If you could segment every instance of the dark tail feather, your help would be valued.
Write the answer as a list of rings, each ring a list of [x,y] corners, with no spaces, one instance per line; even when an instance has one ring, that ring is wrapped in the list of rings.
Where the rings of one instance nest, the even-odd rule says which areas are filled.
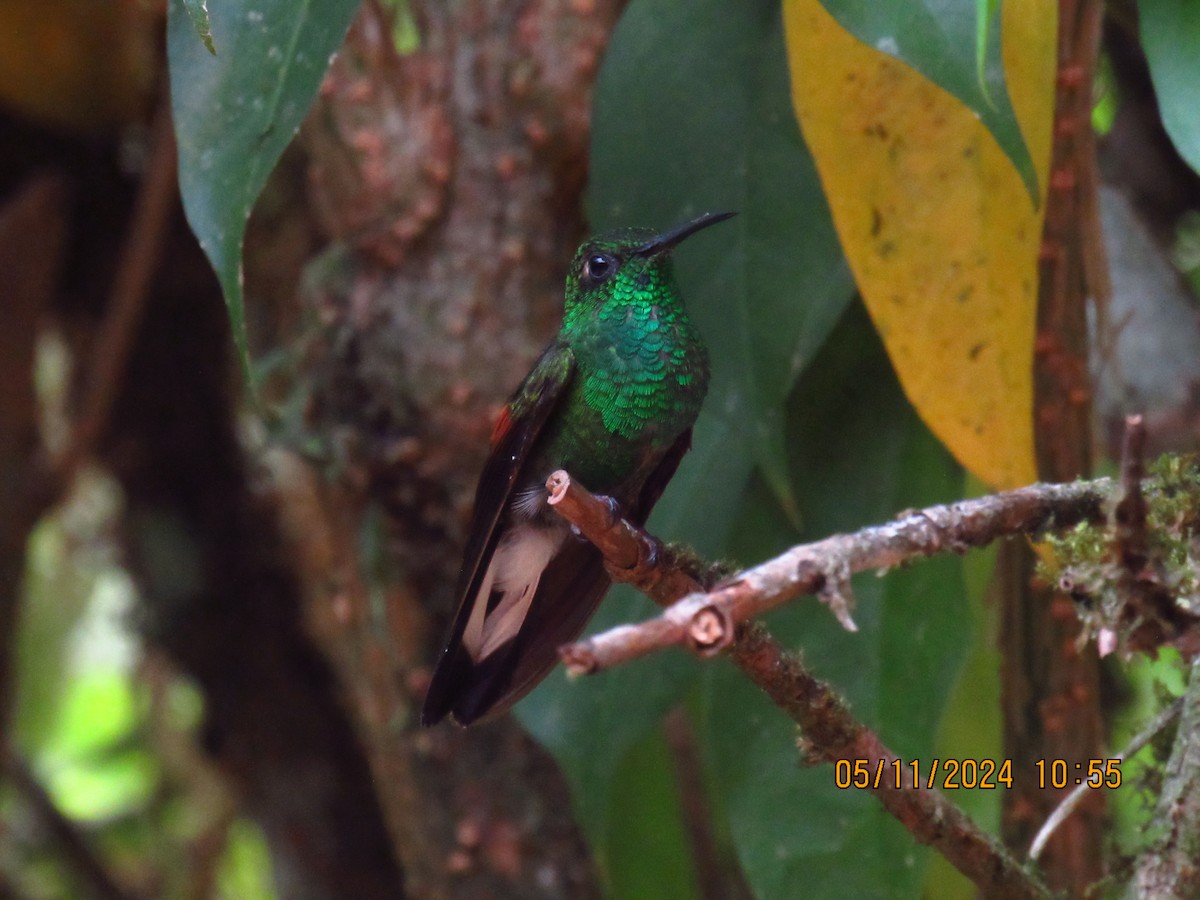
[[[458,724],[466,727],[489,713],[497,713],[509,707],[519,696],[508,697],[508,703],[498,707],[511,683],[511,676],[517,665],[516,655],[518,642],[515,638],[497,648],[479,663],[474,662],[461,643],[454,646],[453,657],[448,653],[440,662],[426,696],[421,715],[422,726],[429,726],[437,723],[451,713]]]
[[[472,664],[468,654],[461,643],[455,643],[444,651],[436,667],[423,704],[421,715],[421,725],[430,726],[439,722],[451,712],[459,694],[459,685],[469,678]]]
[[[455,721],[463,727],[472,724],[490,713],[497,714],[515,703],[519,696],[512,696],[506,704],[498,706],[508,689],[511,675],[516,663],[514,658],[518,641],[514,639],[500,647],[471,669],[465,687],[456,698],[452,710]]]
[[[422,711],[422,725],[433,725],[450,713],[463,726],[507,710],[530,691],[558,662],[557,648],[579,636],[611,583],[604,571],[601,555],[591,545],[570,537],[545,570],[527,616],[515,638],[493,651],[479,663],[474,663],[459,640],[447,648],[436,669]]]
[[[474,663],[460,642],[468,613],[461,610],[449,643],[436,668],[422,711],[421,724],[432,725],[451,713],[462,726],[505,711],[529,692],[558,662],[557,648],[579,637],[612,582],[604,571],[602,555],[589,543],[569,536],[541,577],[535,598],[516,637],[490,654],[479,665]],[[636,524],[643,524],[690,445],[691,429],[681,434],[651,472],[634,502],[628,507],[628,515]],[[495,539],[484,555],[490,558]],[[476,575],[475,586],[483,576]]]

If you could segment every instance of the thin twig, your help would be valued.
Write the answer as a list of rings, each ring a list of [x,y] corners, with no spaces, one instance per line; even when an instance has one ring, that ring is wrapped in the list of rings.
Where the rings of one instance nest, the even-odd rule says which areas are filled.
[[[684,707],[679,706],[667,714],[663,722],[663,735],[671,755],[680,804],[681,819],[687,836],[696,873],[696,882],[701,900],[751,900],[753,893],[744,881],[739,867],[724,854],[713,830],[713,811],[710,799],[710,785],[706,783],[702,757],[690,717]]]
[[[698,578],[684,568],[680,559],[659,541],[617,515],[612,505],[598,501],[581,486],[573,483],[566,472],[560,470],[553,473],[548,480],[549,502],[564,518],[573,523],[602,553],[611,574],[618,580],[631,585],[662,606],[670,605],[681,597],[698,589]]]
[[[133,346],[149,296],[153,277],[159,264],[177,194],[176,152],[169,96],[165,89],[153,122],[150,154],[137,197],[128,234],[123,245],[106,315],[98,330],[95,353],[84,381],[79,415],[69,445],[54,463],[55,487],[60,492],[68,490],[79,464],[91,454],[104,430],[114,401],[119,392],[129,354]]]
[[[1120,471],[1121,497],[1114,510],[1114,551],[1122,570],[1122,580],[1132,586],[1140,577],[1149,555],[1149,543],[1147,535],[1147,522],[1148,510],[1141,484],[1145,477],[1144,451],[1146,432],[1142,416],[1132,415],[1126,418]]]
[[[1064,485],[1042,484],[913,512],[893,522],[795,547],[780,556],[744,572],[711,591],[687,596],[657,617],[634,626],[622,626],[569,646],[562,655],[575,672],[594,672],[620,664],[666,646],[685,645],[704,655],[718,652],[731,642],[738,624],[802,595],[816,593],[832,605],[848,604],[850,575],[861,572],[886,569],[923,557],[985,545],[1001,537],[1070,527],[1081,521],[1103,519],[1103,503],[1114,488],[1110,478]],[[601,536],[598,545],[608,558],[607,544],[620,538],[620,524]],[[675,576],[669,571],[652,576],[658,582],[668,582]],[[560,512],[575,521],[560,505]]]
[[[742,627],[729,655],[735,664],[802,728],[805,757],[811,762],[866,761],[869,772],[902,773],[899,786],[890,776],[872,780],[868,789],[916,840],[933,848],[975,884],[984,897],[1021,898],[1049,898],[1049,892],[1001,843],[983,831],[940,791],[914,784],[912,768],[898,763],[899,759],[872,730],[854,720],[845,704],[827,685],[809,673],[796,656],[785,652],[758,622]]]
[[[796,656],[787,653],[760,624],[739,625],[736,638],[729,650],[731,660],[783,711],[803,728],[805,757],[811,762],[831,762],[838,759],[869,761],[872,770],[892,772],[897,758],[870,729],[855,720],[842,700],[823,682],[811,675]],[[1048,897],[1046,889],[1003,848],[936,790],[914,784],[911,769],[899,765],[901,785],[883,777],[868,788],[917,840],[933,847],[976,884],[985,896],[1021,898]],[[665,604],[673,599],[662,586],[669,583],[682,593],[701,590],[700,583],[662,553],[662,544],[633,524],[615,517],[612,506],[571,481],[567,473],[558,470],[547,481],[553,507],[599,549],[609,562],[609,571],[617,580],[653,585],[652,599]],[[571,646],[560,649],[569,666]]]
[[[1094,786],[1086,780],[1068,794],[1045,822],[1033,840],[1028,855],[1031,861],[1036,862],[1049,839],[1062,822],[1066,820],[1091,790],[1098,789],[1100,785]],[[1165,708],[1140,732],[1134,737],[1123,751],[1112,758],[1122,763],[1136,754],[1179,716],[1183,706],[1183,698],[1177,698]]]
[[[1121,495],[1113,510],[1111,553],[1117,565],[1116,588],[1123,602],[1121,618],[1126,624],[1137,623],[1136,644],[1160,645],[1165,638],[1156,611],[1153,576],[1148,568],[1151,562],[1147,529],[1148,509],[1141,486],[1145,476],[1144,453],[1146,430],[1141,415],[1126,416],[1122,448],[1120,474]]]
[[[1121,459],[1121,496],[1113,511],[1111,554],[1117,566],[1116,589],[1123,602],[1120,617],[1123,624],[1122,632],[1129,633],[1128,649],[1152,651],[1180,633],[1190,624],[1191,617],[1176,604],[1174,594],[1169,590],[1162,561],[1153,554],[1147,531],[1148,507],[1143,491],[1145,472],[1144,453],[1146,430],[1142,415],[1127,416]]]

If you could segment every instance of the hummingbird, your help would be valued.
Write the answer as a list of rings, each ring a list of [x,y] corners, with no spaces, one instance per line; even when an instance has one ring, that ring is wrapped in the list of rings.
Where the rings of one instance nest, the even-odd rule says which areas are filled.
[[[592,491],[612,498],[630,521],[643,525],[690,445],[692,428],[709,387],[708,351],[685,311],[673,272],[670,252],[686,238],[735,214],[710,212],[660,234],[644,228],[625,228],[588,239],[578,248],[567,275],[562,327],[501,411],[492,435],[490,452],[480,476],[457,589],[458,607],[426,693],[421,720],[428,727],[450,714],[462,726],[506,710],[542,680],[558,661],[557,648],[579,636],[611,583],[598,550],[575,534],[547,503],[546,479],[560,468]]]

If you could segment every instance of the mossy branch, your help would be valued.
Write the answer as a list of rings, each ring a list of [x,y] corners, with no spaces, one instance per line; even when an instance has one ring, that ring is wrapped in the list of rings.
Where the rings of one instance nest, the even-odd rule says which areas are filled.
[[[1070,591],[1091,634],[1101,636],[1101,649],[1147,650],[1168,642],[1185,651],[1200,646],[1200,562],[1192,554],[1200,554],[1200,468],[1193,458],[1167,457],[1146,470],[1140,459],[1139,421],[1132,420],[1122,478],[1038,485],[909,512],[890,522],[796,547],[771,560],[729,577],[727,565],[709,565],[684,548],[669,546],[623,518],[611,501],[592,495],[559,470],[547,482],[551,505],[602,552],[613,580],[631,584],[668,609],[658,616],[635,625],[624,625],[559,649],[569,671],[592,674],[669,646],[682,645],[705,657],[727,650],[732,661],[803,729],[806,757],[814,763],[853,758],[888,767],[896,757],[871,730],[855,720],[840,697],[751,619],[789,600],[816,593],[847,628],[853,631],[851,575],[885,569],[946,552],[960,553],[1018,534],[1046,542],[1040,574]],[[881,784],[871,790],[919,841],[932,845],[989,896],[1047,896],[1043,884],[940,794],[913,785],[910,778],[900,787]]]
[[[1082,522],[1102,523],[1105,503],[1115,487],[1110,478],[1064,485],[1041,484],[976,499],[914,511],[888,523],[794,547],[773,559],[735,575],[710,590],[689,593],[658,617],[637,626],[623,626],[570,646],[563,655],[576,671],[595,672],[667,646],[684,645],[707,656],[730,645],[739,624],[800,596],[815,594],[828,604],[847,630],[853,630],[850,578],[857,573],[890,569],[919,558],[984,546],[1002,537],[1066,529]],[[610,554],[613,538],[624,533],[637,534],[641,530],[624,521],[609,526],[595,543],[611,562],[614,576],[621,581],[620,566],[634,565]],[[633,586],[671,581],[673,576],[661,560],[639,572]],[[559,511],[574,524],[580,525],[560,504]],[[651,593],[651,597],[662,604],[663,598]],[[649,537],[635,540],[655,542]]]
[[[708,653],[727,647],[733,663],[802,728],[805,758],[813,764],[841,759],[869,761],[871,770],[890,771],[898,757],[868,728],[854,719],[844,701],[826,684],[813,676],[797,656],[786,652],[764,627],[752,622],[733,627],[719,617],[692,617],[686,635],[694,647]],[[618,515],[613,504],[572,482],[567,472],[557,471],[547,481],[551,505],[603,553],[613,578],[640,588],[661,605],[705,590],[702,582],[716,574],[688,552],[670,548]],[[1048,890],[993,838],[984,832],[940,792],[913,783],[913,773],[906,767],[897,767],[903,772],[902,785],[881,777],[869,789],[917,840],[933,847],[975,883],[985,897],[1049,898]],[[669,641],[675,626],[661,618],[636,626],[626,626],[606,632],[633,657]],[[575,671],[595,671],[586,642],[560,648],[568,667]]]

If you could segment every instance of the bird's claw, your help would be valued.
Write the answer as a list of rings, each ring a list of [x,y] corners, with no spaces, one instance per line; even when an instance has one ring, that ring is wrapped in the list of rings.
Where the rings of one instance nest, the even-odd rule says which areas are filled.
[[[607,520],[604,524],[606,528],[614,528],[624,517],[624,512],[619,502],[611,496],[598,494],[594,497],[605,509],[607,513]],[[575,538],[583,542],[588,542],[588,538],[585,537],[579,527],[571,524],[571,533]]]
[[[646,534],[639,543],[639,557],[635,568],[641,570],[653,569],[658,567],[665,552],[665,544],[655,536]]]
[[[624,517],[624,513],[620,504],[614,497],[607,495],[596,495],[596,499],[602,503],[608,510],[609,520],[607,523],[608,527],[612,527]]]
[[[636,562],[624,572],[626,580],[635,585],[641,587],[652,584],[658,576],[658,571],[662,560],[665,554],[665,545],[657,538],[652,535],[641,533],[637,542],[638,553]]]

